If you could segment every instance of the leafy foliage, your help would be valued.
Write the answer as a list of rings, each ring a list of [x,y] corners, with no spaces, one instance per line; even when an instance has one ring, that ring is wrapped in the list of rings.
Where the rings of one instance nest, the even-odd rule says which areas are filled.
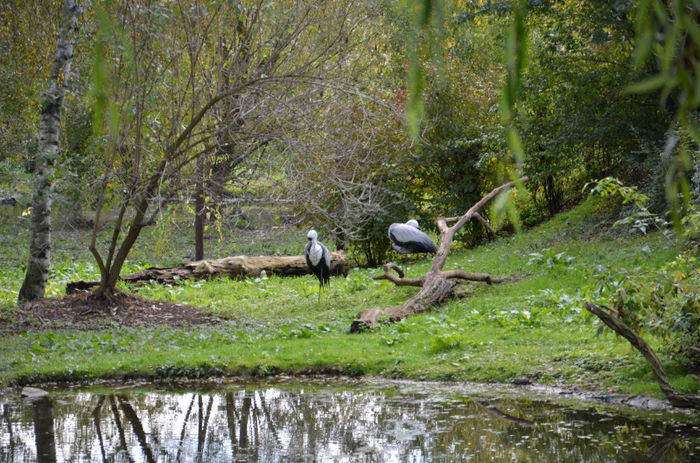
[[[628,271],[613,271],[601,266],[597,267],[593,275],[600,287],[597,293],[598,297],[608,300],[610,305],[629,326],[641,333],[648,332],[662,338],[664,351],[680,352],[686,355],[694,355],[690,349],[700,347],[700,274],[697,269],[697,257],[687,254],[681,254],[674,260],[658,269],[645,269],[639,268]]]
[[[529,19],[532,29],[531,51],[532,59],[524,78],[523,100],[519,112],[519,123],[526,150],[525,170],[532,180],[528,185],[550,215],[557,213],[570,201],[578,198],[582,183],[611,174],[624,179],[633,178],[637,181],[650,175],[658,153],[645,148],[654,141],[662,138],[670,120],[670,115],[657,105],[654,96],[625,94],[626,87],[641,75],[632,72],[630,64],[634,44],[627,38],[631,35],[633,6],[631,2],[596,1],[584,3],[560,1],[531,14]]]
[[[610,301],[610,305],[627,325],[639,332],[649,331],[662,339],[667,350],[681,352],[692,357],[692,350],[700,347],[700,274],[697,263],[697,223],[698,211],[692,207],[683,223],[684,227],[679,237],[691,239],[680,243],[685,246],[674,259],[657,268],[648,266],[622,270],[614,270],[598,265],[593,273],[597,283],[596,297]],[[619,195],[625,203],[630,202],[635,205],[635,213],[618,221],[615,225],[624,224],[645,234],[652,224],[670,239],[669,223],[649,211],[646,206],[648,197],[638,192],[636,187],[626,187],[618,179],[606,178],[596,184],[592,191],[603,196]],[[647,247],[646,252],[652,253]]]

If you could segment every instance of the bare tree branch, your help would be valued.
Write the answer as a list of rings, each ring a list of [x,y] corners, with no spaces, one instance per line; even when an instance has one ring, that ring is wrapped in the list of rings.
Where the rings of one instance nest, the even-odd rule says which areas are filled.
[[[384,265],[385,274],[379,275],[373,277],[374,280],[388,280],[392,282],[398,286],[416,286],[420,287],[423,283],[423,279],[408,279],[404,278],[404,274],[401,268],[396,264],[391,262]],[[396,270],[398,277],[391,272],[391,270]]]
[[[391,321],[396,321],[412,315],[424,312],[439,304],[446,299],[453,296],[456,283],[453,279],[461,279],[485,282],[489,284],[505,281],[501,278],[495,278],[488,274],[480,273],[470,273],[460,270],[442,271],[444,266],[455,234],[467,221],[471,220],[480,209],[499,194],[513,187],[516,182],[510,182],[494,189],[487,194],[459,218],[450,218],[438,217],[437,224],[441,234],[437,252],[434,258],[430,270],[420,279],[411,282],[420,281],[421,290],[402,305],[383,309],[368,309],[360,312],[350,327],[350,331],[360,331],[368,328],[379,321],[381,317],[385,316]],[[402,278],[398,278],[388,272],[392,266],[385,266],[385,274],[380,277],[391,281],[398,285],[407,285]],[[447,226],[447,220],[456,221],[452,227]],[[527,177],[522,177],[519,181],[523,182],[527,181]]]
[[[655,352],[644,340],[641,336],[620,319],[614,311],[608,308],[613,313],[608,313],[595,304],[585,302],[584,308],[598,317],[611,329],[628,340],[644,357],[649,365],[656,380],[661,390],[666,396],[671,404],[679,407],[700,409],[700,395],[687,394],[683,394],[677,391],[669,381],[662,364]]]
[[[443,271],[442,274],[445,278],[450,279],[460,279],[472,281],[482,281],[488,284],[499,283],[503,282],[507,280],[506,278],[497,278],[493,277],[489,274],[483,273],[473,273],[467,272],[460,270],[451,270],[447,271]]]

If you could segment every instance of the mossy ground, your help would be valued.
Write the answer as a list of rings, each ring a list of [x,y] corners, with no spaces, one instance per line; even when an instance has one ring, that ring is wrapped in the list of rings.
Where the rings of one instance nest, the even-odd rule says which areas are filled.
[[[292,278],[269,277],[237,281],[218,279],[169,286],[151,285],[128,289],[141,296],[192,305],[225,319],[217,325],[176,328],[160,325],[132,328],[114,325],[99,330],[51,329],[31,328],[19,333],[5,333],[0,344],[0,383],[5,385],[60,380],[74,381],[104,378],[167,378],[230,375],[311,374],[373,375],[408,379],[507,382],[521,377],[540,383],[628,393],[660,394],[642,357],[624,340],[607,331],[600,332],[600,322],[582,309],[582,303],[596,288],[590,272],[597,264],[619,268],[658,267],[678,253],[661,235],[635,236],[613,229],[603,203],[591,200],[531,230],[468,250],[455,245],[446,267],[523,278],[493,286],[472,284],[469,297],[451,301],[429,313],[355,335],[346,332],[356,313],[365,308],[400,304],[417,290],[372,280],[378,269],[352,269],[346,278],[334,277],[320,304],[317,300],[318,282],[311,276]],[[20,285],[29,234],[24,227],[6,219],[0,226],[4,238],[0,250],[3,267],[0,284],[0,317],[11,318],[19,313],[12,305]],[[75,231],[57,235],[54,264],[49,285],[50,295],[60,295],[66,281],[97,278],[95,267]],[[133,254],[127,272],[148,265],[165,265],[187,260],[190,244],[184,241],[187,234],[158,231],[146,234]],[[305,240],[302,231],[291,231],[266,240],[218,240],[215,233],[208,242],[209,256],[300,253]],[[674,384],[684,392],[696,392],[699,386],[670,356],[663,356]],[[420,276],[430,265],[426,258],[409,263],[409,276]]]

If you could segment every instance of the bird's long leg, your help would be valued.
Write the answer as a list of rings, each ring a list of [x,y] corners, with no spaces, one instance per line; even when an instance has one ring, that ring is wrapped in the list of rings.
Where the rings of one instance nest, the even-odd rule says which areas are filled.
[[[321,301],[321,296],[322,286],[320,283],[319,287],[318,298],[319,305]]]

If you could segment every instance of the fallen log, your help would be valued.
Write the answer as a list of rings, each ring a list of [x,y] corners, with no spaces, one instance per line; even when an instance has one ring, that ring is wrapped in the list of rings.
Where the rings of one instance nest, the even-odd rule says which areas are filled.
[[[471,273],[458,270],[443,271],[455,233],[471,220],[482,220],[487,223],[477,212],[499,194],[510,190],[516,182],[509,182],[493,190],[476,203],[462,216],[445,218],[441,216],[437,218],[437,225],[441,234],[437,252],[427,273],[419,279],[405,279],[398,265],[391,263],[384,266],[385,274],[373,277],[376,279],[386,279],[398,286],[416,286],[421,288],[418,293],[406,301],[403,305],[383,308],[371,308],[359,312],[350,327],[350,332],[358,332],[370,328],[377,323],[383,320],[391,322],[399,321],[410,316],[430,310],[441,303],[446,299],[453,296],[457,280],[480,281],[490,284],[506,281],[502,278],[497,278],[485,273]],[[523,176],[519,182],[525,182],[529,179]],[[391,270],[397,271],[398,277],[392,274]],[[446,224],[452,222],[456,223],[451,227]]]
[[[179,266],[163,268],[155,267],[148,268],[138,272],[121,276],[120,280],[133,284],[144,282],[155,282],[163,284],[168,284],[180,280],[196,280],[215,277],[224,276],[234,279],[242,279],[248,277],[259,277],[263,271],[268,275],[272,274],[284,276],[299,276],[311,273],[307,266],[304,256],[232,256],[219,259],[195,261]],[[349,266],[347,256],[343,251],[331,252],[331,275],[347,275]],[[80,281],[67,283],[66,293],[70,294],[80,290],[88,290],[99,285],[99,282],[89,282]]]

